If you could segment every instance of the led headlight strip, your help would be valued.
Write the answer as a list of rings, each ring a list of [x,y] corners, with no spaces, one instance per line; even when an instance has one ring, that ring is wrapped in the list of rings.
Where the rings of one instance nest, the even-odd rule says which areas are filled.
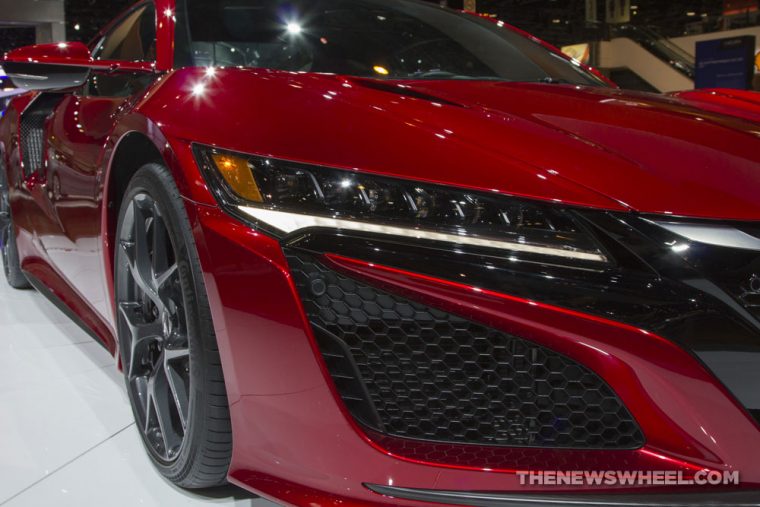
[[[196,156],[210,184],[222,204],[235,212],[284,235],[315,228],[360,232],[420,241],[442,242],[494,250],[507,257],[517,253],[587,263],[607,263],[608,259],[597,241],[572,213],[558,206],[434,184],[240,154],[213,148],[194,146]]]
[[[239,206],[240,210],[249,216],[288,234],[311,228],[326,228],[350,231],[355,231],[392,236],[413,238],[418,240],[439,241],[472,246],[490,248],[541,255],[546,255],[595,262],[606,262],[606,257],[601,254],[547,247],[516,242],[485,239],[464,235],[450,234],[418,229],[374,224],[366,222],[300,214],[253,207]]]

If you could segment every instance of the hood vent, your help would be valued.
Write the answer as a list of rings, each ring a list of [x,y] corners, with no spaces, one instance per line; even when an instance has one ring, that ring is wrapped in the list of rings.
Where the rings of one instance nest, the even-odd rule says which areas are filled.
[[[465,107],[464,105],[416,90],[406,85],[395,84],[367,78],[352,78],[351,81],[356,84],[364,87],[379,91],[412,98],[423,100],[433,103],[443,104],[456,107]]]

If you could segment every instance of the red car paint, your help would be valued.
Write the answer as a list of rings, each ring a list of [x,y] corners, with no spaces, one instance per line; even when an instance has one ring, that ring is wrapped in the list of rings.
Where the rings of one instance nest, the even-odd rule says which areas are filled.
[[[68,64],[84,60],[92,62],[89,50],[87,46],[79,42],[74,42],[70,43],[61,43],[45,44],[23,48],[23,57],[28,61],[36,63],[43,63],[47,62],[63,64]],[[13,58],[13,54],[18,52],[12,51],[5,55],[6,58]]]
[[[753,91],[725,89],[702,89],[700,90],[692,90],[673,93],[673,96],[691,103],[703,109],[721,114],[735,116],[756,123],[760,123],[760,93]]]
[[[223,213],[202,177],[190,147],[195,142],[253,154],[421,180],[600,209],[723,219],[759,220],[760,141],[750,115],[727,115],[694,106],[692,101],[609,89],[589,89],[566,85],[459,82],[390,82],[384,92],[358,78],[250,69],[220,69],[210,78],[203,69],[172,70],[173,0],[158,0],[157,82],[142,95],[121,100],[70,96],[59,105],[49,125],[48,173],[21,181],[11,169],[11,199],[23,268],[44,283],[115,353],[112,261],[116,211],[107,207],[114,157],[131,136],[142,136],[155,146],[175,178],[185,202],[200,257],[224,367],[234,434],[234,455],[228,478],[234,483],[274,499],[296,505],[429,505],[385,498],[362,487],[366,483],[444,490],[558,492],[553,488],[520,487],[514,471],[538,463],[570,470],[741,470],[743,487],[760,487],[756,456],[760,446],[759,428],[713,376],[687,352],[648,331],[572,311],[339,256],[328,258],[333,268],[557,350],[600,374],[627,405],[647,436],[646,446],[635,451],[502,450],[495,465],[449,463],[444,459],[419,459],[425,449],[410,450],[395,439],[368,434],[359,428],[340,401],[314,341],[279,242]],[[18,118],[33,96],[15,98],[0,126],[0,141],[8,168],[19,168]],[[34,55],[22,49],[6,56],[18,62]],[[431,96],[430,101],[412,97],[407,90]],[[202,83],[204,94],[192,93]]]

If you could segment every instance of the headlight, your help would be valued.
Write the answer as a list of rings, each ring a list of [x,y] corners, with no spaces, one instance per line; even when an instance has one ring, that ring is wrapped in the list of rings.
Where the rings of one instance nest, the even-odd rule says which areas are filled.
[[[574,213],[565,208],[520,199],[421,182],[240,154],[207,147],[195,146],[195,153],[209,183],[221,204],[239,216],[243,215],[281,237],[314,228],[324,228],[406,238],[413,241],[446,243],[488,251],[494,255],[508,256],[516,253],[593,263],[607,263],[608,259],[602,248]]]

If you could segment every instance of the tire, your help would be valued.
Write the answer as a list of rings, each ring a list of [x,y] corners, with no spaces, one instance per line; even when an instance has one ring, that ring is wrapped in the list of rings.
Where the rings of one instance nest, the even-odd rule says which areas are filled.
[[[177,486],[190,489],[214,487],[225,483],[232,454],[232,433],[222,368],[198,256],[182,199],[168,170],[158,164],[148,164],[139,170],[129,183],[119,214],[115,247],[115,291],[118,314],[117,330],[127,389],[138,429],[149,456],[162,474]]]
[[[0,152],[0,256],[2,259],[3,269],[7,281],[10,286],[16,289],[30,289],[31,286],[25,276],[21,269],[19,256],[16,244],[15,230],[13,223],[10,206],[8,180],[3,156]]]

